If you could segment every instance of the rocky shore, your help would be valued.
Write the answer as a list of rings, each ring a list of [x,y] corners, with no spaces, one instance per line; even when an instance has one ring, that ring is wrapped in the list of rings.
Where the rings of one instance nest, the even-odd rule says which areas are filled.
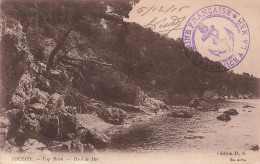
[[[73,72],[78,69],[71,67],[65,68],[61,64],[49,71],[46,70],[47,65],[43,62],[35,59],[31,53],[28,44],[26,36],[20,23],[14,19],[3,16],[1,20],[1,43],[4,48],[2,51],[2,58],[5,62],[1,67],[3,73],[1,81],[4,86],[1,91],[1,105],[4,106],[1,110],[0,129],[1,127],[1,150],[9,152],[22,152],[41,151],[46,150],[50,151],[81,152],[94,152],[107,146],[111,139],[102,132],[108,127],[116,125],[126,124],[130,119],[128,117],[134,113],[143,113],[147,115],[160,112],[161,109],[167,108],[167,105],[161,101],[149,97],[142,93],[141,90],[134,86],[129,90],[129,84],[119,83],[114,86],[105,82],[98,81],[91,84],[101,88],[95,90],[96,93],[101,92],[106,89],[121,90],[118,94],[122,94],[126,98],[125,102],[131,102],[136,105],[122,102],[118,103],[114,101],[112,103],[98,100],[90,97],[79,92],[81,84],[78,75]],[[47,46],[43,53],[51,53],[45,51],[49,51]],[[106,78],[104,74],[98,79]],[[105,66],[100,66],[99,69],[104,69]],[[67,70],[72,69],[72,73]],[[106,71],[111,73],[111,69]],[[77,87],[74,87],[75,83],[77,83]]]

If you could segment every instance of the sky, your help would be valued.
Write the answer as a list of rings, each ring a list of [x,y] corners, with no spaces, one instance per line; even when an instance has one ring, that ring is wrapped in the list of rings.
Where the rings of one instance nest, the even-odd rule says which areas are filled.
[[[256,0],[239,0],[239,2],[236,0],[223,1],[210,0],[208,1],[204,0],[140,0],[140,2],[136,4],[132,10],[129,15],[129,18],[124,21],[135,22],[147,28],[151,28],[153,31],[158,32],[165,36],[167,32],[168,37],[174,38],[174,39],[182,37],[183,29],[189,18],[195,13],[202,8],[211,5],[222,5],[227,6],[233,9],[239,13],[243,17],[247,24],[250,32],[250,43],[248,51],[244,59],[237,66],[232,69],[235,73],[241,73],[246,72],[260,78],[260,25],[260,1]],[[177,21],[175,30],[169,32],[167,26],[168,27],[174,18]],[[218,22],[221,24],[226,22]],[[160,22],[157,24],[155,23]]]

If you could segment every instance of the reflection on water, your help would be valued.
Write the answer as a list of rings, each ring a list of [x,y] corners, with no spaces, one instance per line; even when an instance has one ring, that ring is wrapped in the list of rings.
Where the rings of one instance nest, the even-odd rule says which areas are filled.
[[[139,152],[158,151],[166,151],[185,152],[190,151],[190,152],[199,150],[202,151],[218,151],[239,150],[243,150],[247,149],[248,145],[255,144],[260,144],[259,139],[260,130],[259,127],[260,114],[259,105],[260,105],[259,100],[236,100],[243,103],[236,103],[232,104],[232,108],[238,109],[239,115],[232,117],[231,121],[226,122],[219,121],[215,118],[229,108],[223,108],[216,112],[196,112],[193,118],[187,119],[162,116],[155,117],[143,122],[136,123],[130,126],[120,126],[117,128],[112,136],[113,139],[111,145],[109,146],[109,150],[118,151],[135,151]],[[243,104],[249,104],[257,108],[243,108]]]

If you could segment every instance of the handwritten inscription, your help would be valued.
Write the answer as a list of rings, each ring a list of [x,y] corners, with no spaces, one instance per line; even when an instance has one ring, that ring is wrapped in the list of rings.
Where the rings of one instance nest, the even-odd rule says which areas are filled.
[[[175,30],[179,30],[183,29],[182,24],[184,21],[186,17],[187,16],[178,16],[183,10],[189,8],[189,6],[186,6],[176,7],[176,5],[173,5],[169,7],[162,6],[158,6],[152,5],[154,6],[147,7],[143,6],[139,8],[138,7],[137,13],[141,15],[142,17],[144,16],[148,17],[150,13],[151,15],[158,12],[158,16],[154,16],[149,22],[143,26],[146,28],[150,28],[154,31],[159,33],[165,36]]]
[[[160,18],[156,17],[154,19],[144,26],[144,27],[149,28],[149,27],[153,30],[158,29],[157,32],[160,33],[164,33],[164,35],[168,35],[171,32],[175,30],[179,30],[184,28],[182,27],[181,26],[182,22],[184,21],[186,17],[185,16],[183,17],[172,16],[169,20],[169,18],[158,19]],[[169,28],[171,29],[168,29]]]
[[[149,13],[150,12],[159,12],[164,13],[177,11],[180,12],[185,8],[189,8],[189,6],[183,6],[179,8],[175,7],[175,5],[173,5],[170,7],[166,7],[166,8],[162,6],[158,6],[160,7],[154,5],[150,7],[140,7],[137,11],[137,13],[141,14],[141,16],[143,16]]]

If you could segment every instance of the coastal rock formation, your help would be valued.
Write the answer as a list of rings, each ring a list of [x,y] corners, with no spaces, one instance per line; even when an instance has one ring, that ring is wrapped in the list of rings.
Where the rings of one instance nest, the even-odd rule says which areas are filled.
[[[244,105],[243,108],[256,108],[254,106],[248,105]]]
[[[230,115],[226,114],[223,114],[217,117],[217,119],[221,121],[230,121],[231,119]]]
[[[199,111],[205,111],[203,112],[210,111],[218,111],[218,106],[220,106],[223,101],[224,101],[226,100],[214,99],[208,99],[194,98],[188,105],[188,106],[193,108]]]
[[[250,148],[250,150],[257,151],[259,151],[259,145],[252,145]]]
[[[238,115],[239,114],[236,109],[230,109],[224,112],[224,113],[228,115]]]
[[[107,108],[102,109],[104,110],[99,110],[98,114],[97,114],[99,118],[100,118],[107,122],[112,124],[119,125],[123,123],[126,119],[126,114],[122,109],[109,107]]]
[[[188,105],[188,106],[196,108],[200,106],[201,106],[201,99],[197,98],[193,99]]]
[[[178,110],[174,111],[172,111],[166,115],[169,116],[174,117],[185,118],[192,118],[193,116],[192,112],[191,112],[188,110]]]
[[[98,149],[107,147],[110,142],[111,142],[111,138],[108,137],[108,136],[101,132],[95,129],[89,129],[83,128],[79,128],[78,131],[78,136],[80,139],[81,143],[86,144],[92,143],[95,148],[99,148]]]
[[[23,146],[20,149],[21,152],[26,153],[42,153],[40,152],[47,149],[46,145],[45,145],[42,143],[41,143],[34,139],[29,139],[25,141]]]

